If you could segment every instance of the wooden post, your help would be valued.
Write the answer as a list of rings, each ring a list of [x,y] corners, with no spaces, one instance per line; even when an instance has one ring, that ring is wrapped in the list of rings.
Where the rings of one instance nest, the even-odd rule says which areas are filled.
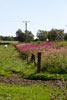
[[[34,62],[34,64],[36,67],[35,56],[33,53],[31,56],[31,62]]]
[[[37,69],[37,73],[40,73],[41,69],[41,52],[39,52],[38,55],[38,64]]]
[[[29,63],[28,60],[28,56],[26,56],[27,62],[28,63]]]

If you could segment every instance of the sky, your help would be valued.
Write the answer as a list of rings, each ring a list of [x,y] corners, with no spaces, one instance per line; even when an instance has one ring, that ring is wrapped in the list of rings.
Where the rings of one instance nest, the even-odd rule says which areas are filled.
[[[29,26],[26,28],[30,31],[32,31],[32,32],[35,36],[36,38],[36,34],[39,29],[42,30],[46,30],[48,31],[52,29],[52,28],[63,29],[66,31],[67,31],[67,26],[66,28],[67,22],[67,0],[0,0],[0,35],[7,36],[15,36],[16,34],[16,32],[18,29],[22,29],[23,32],[25,29],[25,23],[24,25],[23,21],[30,21],[27,26]]]

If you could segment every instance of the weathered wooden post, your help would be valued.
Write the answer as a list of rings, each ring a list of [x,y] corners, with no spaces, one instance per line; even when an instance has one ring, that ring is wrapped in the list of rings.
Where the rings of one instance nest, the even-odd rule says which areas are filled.
[[[28,55],[26,55],[27,63],[29,63],[28,60]]]
[[[31,62],[34,62],[34,64],[36,67],[35,56],[33,53],[31,56]]]
[[[37,69],[37,73],[40,73],[41,69],[41,52],[38,52],[38,64]]]

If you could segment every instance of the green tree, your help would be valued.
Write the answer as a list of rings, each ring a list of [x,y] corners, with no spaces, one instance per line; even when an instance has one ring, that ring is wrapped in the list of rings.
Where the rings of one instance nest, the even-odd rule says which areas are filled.
[[[26,42],[29,42],[34,40],[34,36],[31,31],[27,31],[25,32]]]
[[[34,38],[34,36],[31,31],[27,31],[23,32],[21,31],[23,30],[19,29],[18,30],[16,33],[16,34],[18,41],[25,42],[29,42],[33,40]]]
[[[65,33],[64,36],[64,40],[66,40],[67,42],[67,33]]]
[[[16,34],[18,41],[24,42],[26,37],[25,38],[25,34],[21,31],[23,30],[19,29],[16,31]]]
[[[44,41],[48,38],[47,37],[48,32],[43,30],[38,30],[37,35],[38,40]]]
[[[59,41],[64,40],[64,30],[60,29],[53,29],[49,31],[48,34],[48,39],[51,41],[57,41],[55,40]]]
[[[4,37],[0,36],[0,40],[3,40],[3,38]]]

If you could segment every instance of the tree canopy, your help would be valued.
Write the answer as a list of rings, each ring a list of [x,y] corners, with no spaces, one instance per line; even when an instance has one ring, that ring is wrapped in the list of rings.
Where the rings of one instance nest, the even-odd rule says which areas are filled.
[[[48,32],[43,30],[38,30],[37,35],[38,40],[45,41],[47,38]]]
[[[22,32],[21,28],[20,30],[19,28],[16,33],[16,34],[18,41],[23,42],[29,42],[33,40],[34,38],[34,36],[31,31]]]
[[[64,41],[65,39],[67,42],[67,33],[65,33],[64,37]]]
[[[59,41],[64,40],[64,30],[60,29],[53,29],[49,31],[48,34],[48,39],[51,41],[57,41],[55,40]]]

